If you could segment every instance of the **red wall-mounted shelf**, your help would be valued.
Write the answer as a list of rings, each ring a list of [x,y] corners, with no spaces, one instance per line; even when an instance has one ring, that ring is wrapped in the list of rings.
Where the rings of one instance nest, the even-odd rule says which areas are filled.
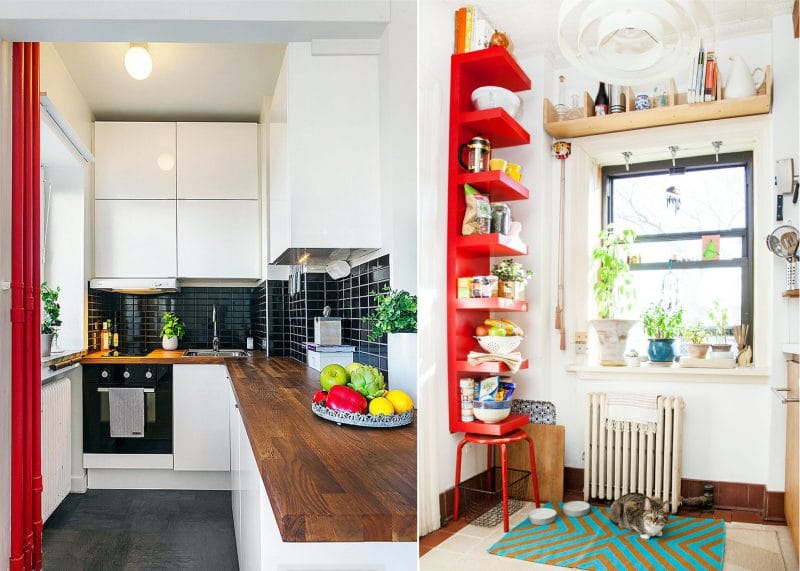
[[[488,49],[451,56],[451,80],[447,235],[448,239],[447,273],[448,377],[449,426],[451,432],[465,432],[490,435],[503,435],[528,423],[527,415],[513,414],[500,423],[461,422],[459,379],[472,375],[478,380],[496,374],[509,374],[508,366],[498,363],[488,363],[473,367],[466,362],[467,354],[476,347],[473,335],[476,326],[491,316],[491,312],[523,312],[528,310],[528,302],[500,298],[457,299],[457,278],[489,275],[491,257],[524,255],[528,253],[527,245],[512,241],[508,237],[498,234],[462,236],[462,223],[465,210],[464,184],[469,184],[489,197],[493,202],[527,200],[531,194],[526,187],[499,171],[468,173],[458,165],[459,148],[477,133],[489,139],[493,149],[530,143],[530,135],[518,122],[502,109],[473,110],[470,97],[475,88],[487,85],[495,85],[514,91],[530,90],[531,81],[504,47],[493,47]],[[526,360],[521,368],[528,368]]]

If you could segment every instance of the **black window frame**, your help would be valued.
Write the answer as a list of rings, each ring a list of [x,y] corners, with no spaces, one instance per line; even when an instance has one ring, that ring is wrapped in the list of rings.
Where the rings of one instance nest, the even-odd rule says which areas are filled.
[[[742,237],[746,240],[743,249],[743,257],[727,260],[707,260],[673,261],[671,265],[672,269],[692,269],[734,267],[742,267],[742,279],[741,322],[749,326],[750,343],[752,346],[754,287],[753,180],[753,152],[722,153],[717,157],[709,155],[676,159],[676,166],[686,172],[734,167],[745,167],[745,229],[726,230],[722,229],[699,232],[652,234],[637,236],[636,243],[657,242],[665,242],[692,239],[699,239],[702,235],[719,234],[721,238],[728,237]],[[669,174],[672,164],[671,160],[637,164],[631,164],[629,170],[623,165],[610,165],[602,168],[603,228],[613,222],[613,179],[630,178],[663,174]],[[669,261],[632,264],[630,270],[668,270]]]

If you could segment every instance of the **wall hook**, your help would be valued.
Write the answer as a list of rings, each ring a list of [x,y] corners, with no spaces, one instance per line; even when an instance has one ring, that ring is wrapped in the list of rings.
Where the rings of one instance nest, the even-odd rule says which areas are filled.
[[[673,146],[675,145],[667,147],[670,151],[672,158],[672,166],[675,167],[676,165],[676,159],[677,151],[681,148],[678,146]]]
[[[622,154],[624,158],[625,163],[626,171],[629,171],[630,165],[630,158],[632,155],[632,153],[628,151],[624,151],[626,152],[622,152]]]
[[[715,153],[716,162],[719,162],[719,155],[720,149],[722,145],[722,141],[713,141],[712,143]]]

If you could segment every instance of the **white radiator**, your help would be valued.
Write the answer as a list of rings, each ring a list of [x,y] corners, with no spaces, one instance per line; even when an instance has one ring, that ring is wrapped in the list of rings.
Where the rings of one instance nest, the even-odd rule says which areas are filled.
[[[71,463],[71,386],[68,377],[43,385],[41,404],[41,445],[43,490],[42,495],[42,521],[46,521],[70,491]]]
[[[684,401],[681,397],[659,396],[657,400],[658,421],[655,425],[625,421],[612,421],[605,417],[606,393],[589,393],[587,397],[587,408],[584,456],[584,499],[617,499],[628,493],[639,493],[671,502],[671,511],[675,513],[679,505],[680,494],[683,418]]]

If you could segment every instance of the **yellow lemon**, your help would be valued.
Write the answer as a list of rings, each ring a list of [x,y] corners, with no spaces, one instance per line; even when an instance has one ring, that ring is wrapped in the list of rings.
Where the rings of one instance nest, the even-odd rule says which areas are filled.
[[[413,408],[413,402],[410,396],[401,390],[390,390],[385,396],[391,403],[393,405],[395,412],[400,413],[407,412]]]
[[[381,397],[376,397],[370,402],[369,409],[369,413],[375,416],[383,414],[384,415],[389,415],[394,414],[395,410],[391,402],[387,398]]]

